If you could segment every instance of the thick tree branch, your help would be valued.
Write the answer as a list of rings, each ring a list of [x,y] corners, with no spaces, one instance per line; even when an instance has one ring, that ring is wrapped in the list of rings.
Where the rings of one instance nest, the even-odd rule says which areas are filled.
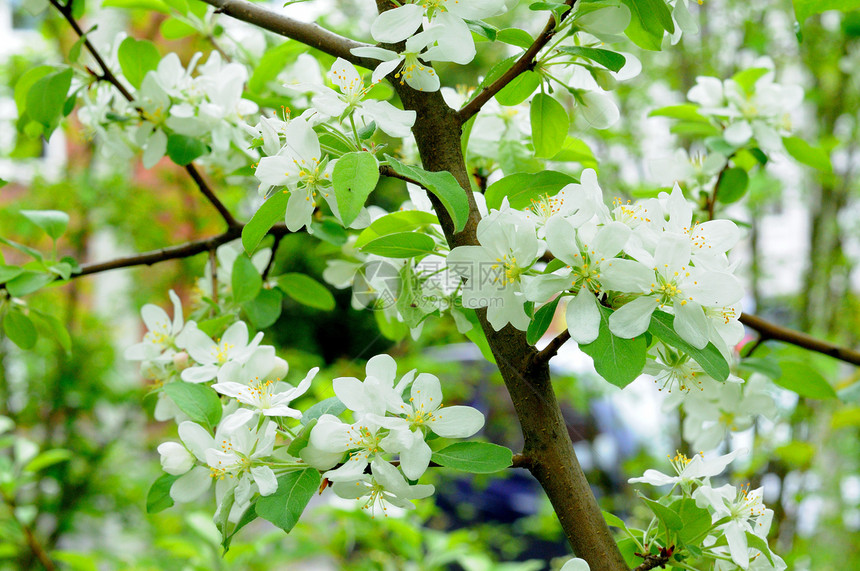
[[[818,352],[849,363],[860,366],[860,352],[849,348],[839,346],[816,338],[804,333],[774,324],[754,315],[743,313],[740,317],[740,322],[759,333],[764,340],[775,340],[785,342],[812,351]]]
[[[534,67],[536,57],[539,52],[554,36],[557,26],[554,16],[551,15],[545,27],[539,36],[523,55],[500,77],[490,85],[486,87],[473,99],[461,108],[457,113],[461,123],[465,123],[473,116],[494,96],[520,74]],[[577,0],[565,0],[565,3],[572,7]],[[560,17],[559,23],[570,14],[571,9]]]
[[[297,41],[336,57],[340,57],[354,64],[373,70],[379,62],[373,59],[353,56],[349,50],[370,45],[358,42],[331,32],[315,24],[305,23],[288,17],[273,11],[266,7],[244,0],[202,0],[208,4],[215,7],[217,13],[222,13],[239,20],[252,24],[280,35]]]

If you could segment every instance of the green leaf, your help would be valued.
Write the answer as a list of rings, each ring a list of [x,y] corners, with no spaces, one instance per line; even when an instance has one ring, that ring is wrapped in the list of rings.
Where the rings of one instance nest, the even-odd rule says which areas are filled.
[[[64,324],[56,316],[31,309],[30,315],[40,333],[54,339],[63,349],[70,356],[72,347],[70,334]]]
[[[114,8],[129,9],[127,10],[138,9],[148,11],[148,12],[155,11],[165,14],[169,14],[170,11],[168,6],[161,0],[102,0],[101,7],[105,8],[109,7]]]
[[[260,274],[247,255],[243,254],[237,256],[233,264],[231,275],[231,284],[233,299],[234,303],[239,304],[252,300],[257,297],[262,287],[262,279]]]
[[[3,327],[7,337],[23,350],[30,350],[35,344],[38,337],[36,329],[31,320],[25,315],[16,309],[12,309],[3,317]]]
[[[150,71],[156,70],[161,58],[157,48],[153,43],[147,40],[137,40],[132,37],[128,37],[120,44],[117,55],[122,72],[131,85],[137,89],[140,88],[146,74]]]
[[[56,68],[46,65],[32,68],[26,71],[17,82],[15,86],[14,96],[19,117],[23,117],[27,109],[27,97],[30,90],[35,83],[44,77],[56,71]]]
[[[579,345],[579,348],[593,359],[596,371],[608,382],[623,389],[640,375],[646,362],[647,344],[644,334],[632,339],[624,339],[613,335],[609,329],[608,322],[609,317],[612,313],[611,309],[599,306],[601,321],[598,336],[592,343]]]
[[[196,138],[173,133],[168,136],[167,149],[167,155],[177,164],[181,166],[186,166],[199,157],[209,152],[208,147],[200,140]]]
[[[24,466],[23,470],[30,472],[38,472],[48,467],[67,460],[72,457],[71,451],[64,449],[50,449],[39,454],[31,460]]]
[[[541,75],[531,70],[526,70],[518,75],[496,94],[495,98],[500,105],[507,106],[514,106],[522,103],[541,85]]]
[[[379,178],[379,168],[376,158],[370,152],[353,152],[344,155],[336,162],[332,175],[332,183],[335,191],[339,212],[344,226],[349,226],[357,217],[370,194],[375,188]]]
[[[36,291],[57,280],[56,276],[51,273],[41,272],[26,270],[16,277],[7,282],[5,286],[8,292],[15,297],[20,297],[27,295]]]
[[[345,244],[348,239],[348,234],[341,224],[333,218],[325,217],[321,219],[314,219],[307,233],[319,239],[339,247]]]
[[[837,398],[836,392],[824,377],[815,368],[804,362],[792,360],[780,360],[779,364],[782,374],[774,382],[778,385],[805,397],[819,399]]]
[[[547,170],[536,173],[517,173],[506,176],[490,185],[485,192],[486,199],[488,208],[498,209],[502,202],[503,198],[507,196],[511,208],[518,209],[524,209],[531,206],[533,199],[538,199],[543,196],[553,196],[568,184],[579,182],[575,178],[565,173],[554,171]]]
[[[242,229],[242,241],[243,247],[249,255],[253,254],[262,239],[277,222],[284,220],[287,203],[290,195],[288,191],[278,191],[267,199],[254,214],[251,219]]]
[[[211,427],[216,426],[221,418],[223,408],[218,394],[208,385],[179,381],[166,384],[162,387],[165,393],[192,421]]]
[[[302,429],[290,443],[287,449],[287,454],[299,459],[301,451],[309,444],[310,434],[317,423],[317,419],[313,419],[303,426]]]
[[[845,12],[849,12],[855,10],[860,9],[860,0],[793,0],[794,9],[797,20],[802,25],[809,16],[831,10],[839,10]]]
[[[758,67],[745,69],[735,74],[732,78],[747,94],[752,94],[755,89],[755,85],[759,79],[771,72],[771,69]]]
[[[263,93],[270,82],[276,80],[279,73],[283,71],[286,65],[305,50],[304,45],[295,41],[286,41],[286,42],[273,47],[267,50],[255,67],[252,75],[248,83],[248,90],[254,93]]]
[[[235,321],[235,316],[232,314],[226,314],[214,318],[208,319],[198,322],[198,328],[208,336],[214,338],[218,337],[225,331],[227,327]]]
[[[531,345],[535,345],[547,330],[551,323],[561,297],[559,296],[554,300],[544,305],[536,311],[534,317],[529,324],[527,332],[527,342]]]
[[[0,265],[0,285],[16,277],[25,271],[23,269],[17,266],[12,266]]]
[[[438,219],[433,213],[415,210],[405,210],[388,214],[376,220],[372,223],[359,234],[354,246],[359,249],[376,238],[396,233],[413,231],[434,224],[438,224]]]
[[[684,544],[698,544],[712,528],[712,518],[710,513],[707,509],[698,507],[695,500],[691,498],[679,498],[671,504],[671,510],[678,514],[683,523],[683,525],[678,532],[678,536]]]
[[[585,58],[595,62],[614,72],[618,72],[626,63],[626,59],[622,54],[612,51],[604,49],[579,46],[560,46],[558,51]]]
[[[60,71],[48,74],[36,81],[28,91],[26,97],[26,107],[28,116],[43,125],[49,132],[61,116],[66,99],[71,83],[73,72],[71,68],[67,68]]]
[[[766,357],[764,358],[744,358],[738,363],[738,367],[742,370],[747,370],[760,373],[768,377],[773,380],[779,378],[782,374],[781,366],[771,357]]]
[[[746,531],[747,542],[748,546],[757,549],[767,557],[772,566],[774,562],[770,548],[766,540],[749,531]]]
[[[709,119],[698,112],[698,106],[694,104],[680,104],[670,106],[662,107],[651,111],[647,116],[652,117],[660,116],[693,122],[710,123]]]
[[[431,457],[431,461],[445,467],[472,473],[485,474],[497,472],[512,465],[512,451],[508,448],[490,443],[478,442],[458,442],[433,453]]]
[[[639,496],[657,517],[657,518],[663,522],[667,529],[676,531],[682,529],[684,523],[676,512],[670,508],[654,500],[652,500],[639,494]]]
[[[304,509],[319,487],[321,479],[318,471],[312,467],[292,472],[278,478],[278,489],[274,494],[260,498],[256,505],[256,514],[288,533],[297,523]]]
[[[365,244],[361,251],[367,253],[393,258],[409,258],[429,254],[435,251],[436,243],[430,236],[417,232],[399,232],[377,238]]]
[[[149,514],[157,513],[174,505],[174,502],[169,493],[172,485],[180,476],[165,473],[155,480],[148,491],[146,501],[146,512]]]
[[[598,169],[598,164],[591,149],[585,142],[577,138],[567,137],[561,149],[551,160],[555,162],[578,162],[585,168],[589,168]]]
[[[730,372],[728,363],[716,347],[711,343],[702,349],[695,348],[677,334],[674,328],[674,316],[660,311],[655,311],[652,316],[648,331],[666,344],[681,350],[686,353],[697,362],[708,375],[721,382],[725,381],[728,377]]]
[[[811,443],[800,441],[792,441],[774,449],[774,453],[787,464],[792,467],[802,470],[806,470],[811,467],[811,463],[816,453],[816,448]]]
[[[530,105],[530,119],[535,150],[535,157],[544,158],[551,158],[560,151],[566,139],[570,124],[570,119],[564,108],[556,99],[549,95],[540,93],[533,98]]]
[[[466,192],[457,182],[453,175],[447,171],[435,172],[430,172],[420,168],[407,165],[388,155],[384,155],[385,159],[393,170],[402,176],[408,177],[416,181],[437,197],[442,203],[451,217],[456,231],[458,232],[464,229],[469,216],[469,204]]]
[[[331,292],[322,284],[305,274],[299,273],[287,273],[277,277],[277,283],[278,287],[294,300],[304,305],[324,311],[331,311],[335,306],[335,301]]]
[[[69,216],[65,212],[53,210],[21,210],[20,213],[48,234],[53,240],[57,240],[65,231],[69,222]]]
[[[661,51],[664,30],[674,33],[674,26],[667,4],[662,0],[620,0],[630,10],[631,20],[625,31],[628,38],[641,48],[654,51]]]
[[[323,400],[315,404],[305,411],[300,422],[304,425],[308,425],[312,421],[317,419],[324,414],[330,414],[334,416],[338,416],[346,410],[346,406],[335,396]]]
[[[735,167],[724,170],[720,175],[716,187],[715,197],[724,204],[729,204],[738,201],[745,195],[749,182],[749,178],[747,172],[742,168],[738,167]]]
[[[517,28],[504,28],[506,29],[499,30],[496,35],[496,41],[498,41],[526,49],[528,49],[534,42],[534,40],[530,34],[524,30]]]
[[[783,138],[783,143],[788,153],[796,160],[801,163],[825,172],[832,172],[832,166],[829,155],[823,149],[812,146],[801,138],[791,136]]]
[[[498,28],[480,20],[464,19],[465,22],[470,30],[476,35],[492,42],[496,40]]]
[[[262,288],[253,300],[248,301],[243,304],[243,308],[251,323],[255,329],[262,329],[270,326],[274,324],[280,316],[282,311],[282,295],[278,290]]]
[[[175,40],[184,38],[196,34],[197,30],[186,22],[173,17],[171,17],[164,20],[161,24],[159,29],[162,36],[168,40]]]

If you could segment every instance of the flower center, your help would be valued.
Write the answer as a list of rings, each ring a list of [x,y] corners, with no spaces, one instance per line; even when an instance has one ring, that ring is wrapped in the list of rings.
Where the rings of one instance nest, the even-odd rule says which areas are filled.
[[[524,270],[517,265],[516,257],[511,253],[505,254],[496,259],[496,263],[490,267],[497,273],[493,279],[493,283],[499,283],[503,286],[518,282]]]

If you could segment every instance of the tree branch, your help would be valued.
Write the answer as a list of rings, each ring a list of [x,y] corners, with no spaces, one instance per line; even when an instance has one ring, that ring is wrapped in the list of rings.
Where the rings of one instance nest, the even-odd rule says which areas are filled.
[[[222,217],[230,229],[240,228],[244,225],[237,221],[223,203],[216,196],[211,188],[201,175],[193,163],[185,165],[185,169],[194,181],[201,192],[219,213]]]
[[[143,265],[151,265],[168,260],[186,258],[204,252],[213,250],[221,245],[241,237],[242,225],[240,224],[237,228],[232,228],[221,234],[211,237],[185,243],[180,245],[167,247],[152,251],[116,259],[106,262],[87,264],[81,265],[81,272],[72,275],[70,279],[112,270]],[[284,224],[277,224],[270,229],[269,234],[273,235],[278,238],[291,233]]]
[[[561,346],[571,338],[570,331],[566,329],[556,337],[543,349],[533,356],[534,363],[548,363],[551,358],[556,355]]]
[[[456,112],[462,124],[468,121],[473,115],[477,114],[484,105],[515,78],[525,71],[534,67],[534,61],[538,53],[550,40],[554,36],[557,25],[553,14],[551,15],[545,27],[539,36],[523,55],[500,77],[490,85],[486,87],[473,99]],[[571,13],[570,9],[559,19],[559,24]],[[577,0],[564,0],[572,8]]]
[[[849,348],[839,346],[829,342],[821,340],[804,333],[774,324],[754,315],[743,313],[740,317],[740,322],[746,326],[758,332],[764,340],[775,340],[785,342],[811,351],[818,352],[855,365],[860,366],[860,352]]]
[[[57,0],[49,0],[54,7],[60,12],[79,37],[84,39],[84,44],[98,64],[101,69],[100,75],[96,75],[96,80],[107,81],[115,87],[129,103],[134,103],[134,97],[125,87],[112,72],[94,46],[85,38],[84,33],[72,14],[71,5],[63,6],[59,4]],[[241,225],[217,197],[211,189],[192,162],[184,167],[194,181],[200,191],[220,214],[226,223],[229,229],[241,228]],[[138,113],[142,112],[138,108]]]
[[[280,35],[297,41],[336,57],[340,57],[354,64],[373,70],[379,62],[373,59],[355,56],[351,54],[350,50],[358,47],[365,47],[369,45],[338,35],[315,24],[306,23],[296,20],[275,12],[261,5],[244,0],[202,0],[208,4],[216,8],[216,13],[222,13],[239,20],[252,24]]]

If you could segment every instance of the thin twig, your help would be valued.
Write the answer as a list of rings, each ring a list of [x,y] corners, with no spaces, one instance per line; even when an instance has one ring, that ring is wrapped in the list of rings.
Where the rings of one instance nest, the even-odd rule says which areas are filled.
[[[275,258],[280,244],[283,236],[279,234],[274,236],[274,242],[271,248],[271,256],[261,276],[263,281],[267,279],[270,272],[274,265]]]
[[[758,332],[767,340],[775,340],[785,342],[811,351],[818,352],[849,363],[860,366],[860,352],[846,347],[842,347],[798,331],[774,324],[754,315],[742,313],[739,321],[746,326]]]
[[[17,516],[15,498],[3,491],[1,489],[3,499],[8,506],[13,519],[19,526],[23,532],[28,546],[33,555],[45,569],[47,571],[56,571],[57,567],[51,559],[45,549],[39,542],[31,528]]]
[[[404,175],[397,173],[394,169],[387,165],[381,165],[379,168],[380,175],[392,178],[396,178],[402,180],[406,182],[411,183],[426,189],[426,187],[420,182],[414,179]]]
[[[494,96],[520,74],[534,67],[536,57],[539,52],[553,38],[557,26],[554,15],[551,15],[544,29],[535,41],[517,61],[500,77],[490,85],[486,87],[473,99],[461,108],[457,113],[461,123],[465,123],[474,115]],[[559,20],[559,24],[569,15],[576,0],[564,0],[572,8],[564,13]]]
[[[49,0],[54,7],[60,12],[79,37],[84,39],[84,44],[98,64],[101,69],[101,73],[92,73],[97,80],[110,82],[128,102],[134,103],[134,97],[125,87],[112,72],[94,46],[86,39],[83,31],[71,13],[71,6],[61,6],[57,0]],[[228,228],[236,228],[242,226],[217,197],[192,163],[184,167],[194,181],[201,192],[219,213],[227,224]]]
[[[638,566],[633,569],[633,571],[647,571],[659,567],[664,568],[671,558],[671,555],[659,555],[649,554],[644,556],[644,561]]]
[[[236,220],[226,207],[217,197],[196,168],[193,163],[185,166],[185,168],[198,187],[201,192],[219,213],[227,224],[228,228],[241,228],[242,224]]]

